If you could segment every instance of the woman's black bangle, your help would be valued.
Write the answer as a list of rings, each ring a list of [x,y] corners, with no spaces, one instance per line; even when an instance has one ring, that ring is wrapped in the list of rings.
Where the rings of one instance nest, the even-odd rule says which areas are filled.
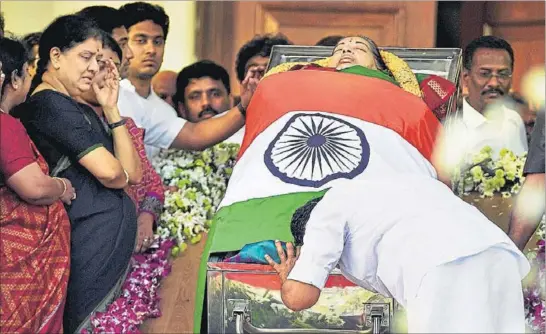
[[[126,119],[121,119],[123,120],[114,123],[108,124],[108,127],[111,129],[117,128],[117,127],[125,125],[127,121]]]
[[[245,106],[244,108],[240,102],[238,105],[237,103],[237,107],[244,118],[246,118],[246,111]]]

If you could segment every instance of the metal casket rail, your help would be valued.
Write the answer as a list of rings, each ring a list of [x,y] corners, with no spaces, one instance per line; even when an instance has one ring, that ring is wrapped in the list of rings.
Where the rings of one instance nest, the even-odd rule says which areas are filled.
[[[208,333],[334,333],[338,334],[361,333],[389,333],[393,331],[401,332],[393,318],[398,316],[397,307],[391,298],[387,298],[354,285],[337,271],[331,274],[317,304],[311,309],[294,313],[284,306],[280,296],[280,282],[275,272],[268,266],[254,264],[218,263],[209,262],[207,266],[207,323]]]

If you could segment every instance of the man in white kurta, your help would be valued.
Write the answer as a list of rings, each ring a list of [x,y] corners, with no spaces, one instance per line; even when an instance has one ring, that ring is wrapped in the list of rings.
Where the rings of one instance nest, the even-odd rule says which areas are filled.
[[[489,146],[493,149],[494,159],[502,148],[510,149],[515,155],[520,155],[527,151],[528,147],[525,127],[521,116],[515,111],[506,106],[503,99],[507,98],[512,85],[512,75],[514,67],[514,53],[509,43],[503,39],[493,36],[481,36],[468,44],[464,51],[463,83],[468,88],[468,96],[463,99],[462,117],[451,117],[446,123],[447,146],[445,149],[451,158],[470,153],[474,154],[479,152],[484,146]]]
[[[492,223],[476,209],[455,196],[447,186],[429,176],[401,175],[379,180],[348,181],[332,187],[320,201],[299,209],[294,215],[291,228],[297,245],[303,243],[297,261],[290,243],[288,249],[288,260],[281,250],[281,265],[268,260],[279,273],[283,283],[282,297],[287,307],[297,311],[310,307],[316,302],[331,270],[338,266],[347,278],[362,287],[396,299],[407,311],[409,333],[521,333],[525,332],[522,288],[521,281],[529,270],[528,261],[501,229]]]

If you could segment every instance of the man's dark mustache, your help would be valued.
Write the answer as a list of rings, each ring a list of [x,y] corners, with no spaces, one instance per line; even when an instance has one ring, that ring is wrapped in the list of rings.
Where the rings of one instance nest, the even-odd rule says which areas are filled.
[[[501,96],[505,95],[504,94],[504,91],[500,90],[501,89],[491,88],[493,89],[489,89],[482,92],[482,95],[485,95],[491,93],[496,93]]]
[[[212,114],[217,115],[220,113],[211,107],[206,107],[208,108],[203,109],[198,115],[199,118],[203,117],[205,114],[206,113],[214,113]]]

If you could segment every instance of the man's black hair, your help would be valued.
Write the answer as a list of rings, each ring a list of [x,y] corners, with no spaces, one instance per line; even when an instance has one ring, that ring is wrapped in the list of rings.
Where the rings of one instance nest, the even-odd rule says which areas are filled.
[[[339,41],[344,38],[344,36],[338,35],[330,35],[332,36],[327,36],[319,40],[315,45],[318,46],[336,46]]]
[[[281,34],[275,35],[258,35],[241,47],[236,58],[236,67],[237,77],[240,82],[244,80],[246,72],[246,65],[251,58],[258,55],[265,57],[269,57],[273,46],[276,45],[291,45],[292,43],[287,38],[287,37]]]
[[[189,84],[191,79],[197,79],[205,77],[209,77],[214,80],[221,80],[226,89],[227,93],[230,94],[230,85],[229,74],[223,67],[209,60],[201,60],[186,67],[178,74],[176,82],[176,92],[173,98],[173,102],[178,103],[184,103],[184,95],[185,89]]]
[[[100,29],[104,30],[107,34],[112,34],[114,29],[119,28],[124,26],[124,21],[118,9],[106,6],[91,6],[81,9],[77,14],[91,19],[98,25]]]
[[[323,196],[311,200],[296,210],[292,217],[291,224],[291,232],[294,238],[295,246],[299,246],[303,245],[303,240],[305,233],[307,223],[310,217],[312,211],[318,203],[322,200]]]
[[[161,27],[163,31],[165,40],[167,38],[169,27],[169,17],[161,6],[142,2],[135,2],[124,5],[119,9],[124,19],[124,24],[128,31],[132,26],[142,22],[150,20]]]
[[[503,50],[507,51],[510,57],[511,61],[511,68],[513,71],[514,65],[514,53],[512,48],[510,44],[505,40],[501,38],[493,36],[482,36],[476,39],[475,39],[469,43],[466,47],[464,51],[463,60],[465,69],[470,70],[472,66],[474,54],[479,49],[494,49]]]

